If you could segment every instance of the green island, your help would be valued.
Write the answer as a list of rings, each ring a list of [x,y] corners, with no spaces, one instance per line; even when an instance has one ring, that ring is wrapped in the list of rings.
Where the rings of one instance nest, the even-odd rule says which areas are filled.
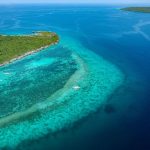
[[[2,66],[9,63],[13,61],[21,58],[36,52],[41,50],[53,44],[56,44],[59,40],[59,38],[57,34],[53,32],[41,31],[37,31],[39,32],[34,32],[33,34],[29,35],[0,35],[0,66]]]
[[[122,10],[135,12],[147,13],[150,13],[150,7],[128,7],[120,9]]]

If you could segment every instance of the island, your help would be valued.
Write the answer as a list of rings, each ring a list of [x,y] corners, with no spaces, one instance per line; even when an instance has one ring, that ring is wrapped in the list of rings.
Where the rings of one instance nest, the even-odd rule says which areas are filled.
[[[128,7],[120,9],[122,10],[135,12],[147,13],[150,13],[150,7]]]
[[[57,34],[53,32],[41,31],[37,31],[39,32],[33,32],[32,34],[28,35],[0,35],[0,66],[2,66],[10,63],[18,59],[20,59],[26,56],[31,54],[42,50],[46,48],[51,45],[56,44],[59,40],[59,38]]]

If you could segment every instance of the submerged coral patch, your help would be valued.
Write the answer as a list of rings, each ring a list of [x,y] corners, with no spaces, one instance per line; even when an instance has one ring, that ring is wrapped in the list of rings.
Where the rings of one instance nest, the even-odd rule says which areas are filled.
[[[45,80],[43,84],[38,85],[38,90],[34,94],[38,94],[37,92],[44,94],[43,88],[47,81],[52,87],[48,90],[49,95],[45,94],[47,96],[42,96],[43,99],[36,102],[37,98],[31,106],[27,106],[21,112],[17,111],[18,115],[21,115],[17,118],[17,122],[9,124],[15,117],[15,112],[12,119],[7,121],[6,126],[0,129],[0,147],[7,147],[9,148],[17,146],[20,143],[25,140],[29,140],[38,138],[44,135],[58,131],[73,124],[73,123],[95,111],[103,104],[119,85],[120,86],[124,80],[124,76],[120,70],[115,66],[84,47],[77,41],[73,39],[67,37],[63,37],[59,47],[53,49],[53,53],[49,52],[39,52],[42,54],[40,56],[44,58],[51,53],[51,57],[55,57],[59,55],[58,59],[49,65],[52,72],[50,73],[55,74],[48,79],[47,68],[43,68],[43,62],[41,67],[37,67],[38,73],[43,75],[41,76],[37,76],[36,80]],[[33,86],[29,84],[32,80],[32,76],[28,84],[27,88],[31,88]],[[60,51],[60,47],[63,47],[65,53]],[[3,117],[4,121],[8,117]],[[69,56],[66,59],[66,55]],[[54,79],[55,83],[52,83]],[[15,81],[13,84],[16,85]],[[38,57],[36,53],[36,58]],[[33,115],[33,117],[28,117]],[[55,51],[57,54],[56,56]]]

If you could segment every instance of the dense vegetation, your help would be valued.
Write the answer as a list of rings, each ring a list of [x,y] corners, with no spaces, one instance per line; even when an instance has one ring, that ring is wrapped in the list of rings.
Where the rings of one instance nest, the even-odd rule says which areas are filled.
[[[128,8],[124,8],[121,10],[130,11],[137,12],[150,13],[150,7],[126,7]]]
[[[50,32],[38,32],[32,35],[18,36],[0,35],[0,64],[4,63],[11,60],[12,59],[25,54],[26,53],[40,48],[45,46],[50,45],[57,42],[59,40],[58,36],[54,33]]]

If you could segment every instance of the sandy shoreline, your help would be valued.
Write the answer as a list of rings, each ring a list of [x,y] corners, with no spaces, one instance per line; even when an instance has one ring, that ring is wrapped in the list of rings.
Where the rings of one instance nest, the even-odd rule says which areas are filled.
[[[35,50],[30,51],[22,55],[12,59],[9,61],[3,62],[5,63],[0,64],[0,67],[7,65],[17,60],[19,60],[25,57],[38,52],[43,50],[49,47],[49,46],[56,45],[59,41],[54,42],[56,43],[52,43],[49,45],[44,46]]]

